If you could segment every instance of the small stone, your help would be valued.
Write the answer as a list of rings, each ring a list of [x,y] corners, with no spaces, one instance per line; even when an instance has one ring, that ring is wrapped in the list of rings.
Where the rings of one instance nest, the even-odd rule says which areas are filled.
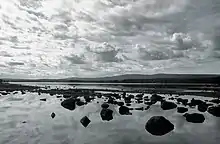
[[[178,107],[177,110],[178,113],[184,113],[188,111],[188,109],[184,107]]]
[[[109,106],[109,104],[105,103],[104,103],[100,106],[103,108],[107,109]]]
[[[46,101],[46,98],[42,98],[44,99],[40,99],[40,101]]]
[[[84,116],[80,121],[83,126],[86,127],[88,126],[91,121],[87,116]]]
[[[51,114],[52,119],[53,118],[55,118],[55,116],[56,116],[54,112]]]
[[[109,121],[113,119],[113,111],[109,109],[102,109],[100,113],[100,115],[103,121]]]

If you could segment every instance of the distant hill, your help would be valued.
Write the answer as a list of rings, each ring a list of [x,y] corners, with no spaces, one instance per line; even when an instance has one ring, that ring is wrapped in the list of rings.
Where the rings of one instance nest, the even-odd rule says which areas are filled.
[[[79,78],[75,77],[62,79],[4,79],[5,81],[18,82],[95,82],[104,83],[102,82],[109,83],[155,83],[216,83],[220,84],[220,75],[212,75],[206,74],[208,75],[202,74],[157,74],[151,75],[131,74],[127,74],[125,75],[121,75],[108,77],[88,78]]]

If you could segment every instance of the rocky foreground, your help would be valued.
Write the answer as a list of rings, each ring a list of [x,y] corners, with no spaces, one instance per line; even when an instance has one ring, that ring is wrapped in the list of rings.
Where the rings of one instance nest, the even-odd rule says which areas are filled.
[[[159,103],[162,110],[167,111],[175,108],[177,112],[184,117],[187,122],[192,123],[202,123],[206,120],[203,114],[205,112],[207,112],[213,116],[220,117],[220,98],[214,98],[210,100],[202,100],[193,98],[189,100],[184,98],[184,95],[175,95],[174,97],[172,93],[167,94],[167,97],[164,97],[156,93],[145,95],[145,93],[139,91],[133,94],[126,91],[120,91],[104,93],[95,90],[77,89],[51,89],[48,87],[41,87],[27,86],[7,84],[0,84],[0,96],[6,96],[12,94],[20,93],[24,95],[26,92],[36,93],[40,96],[43,94],[48,94],[55,97],[60,100],[61,106],[69,111],[73,111],[78,108],[86,105],[96,100],[100,105],[101,110],[100,113],[100,119],[104,121],[110,121],[114,119],[113,111],[109,106],[114,106],[118,107],[118,114],[123,115],[132,116],[132,111],[146,111],[151,108],[152,105]],[[161,136],[166,134],[172,131],[176,127],[166,117],[162,116],[152,116],[146,123],[145,127],[146,131],[153,135],[157,136]],[[80,122],[84,127],[88,127],[92,120],[87,115],[81,118]],[[197,109],[197,112],[191,113],[187,113],[189,109]],[[51,118],[55,118],[57,113],[51,112]],[[139,107],[135,107],[131,106],[135,103],[136,104],[143,104]],[[45,98],[40,98],[40,101],[45,102],[48,100]],[[101,99],[103,101],[98,101]]]

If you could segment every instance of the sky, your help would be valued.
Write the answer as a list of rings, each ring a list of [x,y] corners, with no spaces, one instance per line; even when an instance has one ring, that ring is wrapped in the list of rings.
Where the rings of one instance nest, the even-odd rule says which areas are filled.
[[[53,78],[76,77],[94,77],[109,76],[134,73],[139,74],[172,73],[220,73],[219,61],[220,55],[220,0],[122,0],[1,0],[0,7],[0,77],[5,78]]]

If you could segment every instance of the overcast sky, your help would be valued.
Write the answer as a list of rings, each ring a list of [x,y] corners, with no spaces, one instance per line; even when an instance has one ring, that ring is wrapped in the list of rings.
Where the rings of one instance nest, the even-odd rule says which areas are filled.
[[[78,77],[95,77],[134,73],[150,74],[157,73],[220,73],[219,51],[220,25],[219,0],[112,0],[9,0],[2,0],[0,4],[0,77],[25,78],[57,78],[77,76]]]

